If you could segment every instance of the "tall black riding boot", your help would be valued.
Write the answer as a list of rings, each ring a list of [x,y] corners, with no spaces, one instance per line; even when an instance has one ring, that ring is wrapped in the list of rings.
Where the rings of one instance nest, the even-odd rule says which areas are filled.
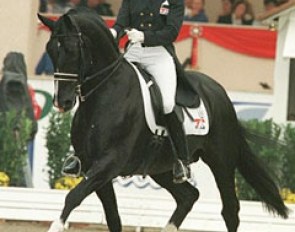
[[[183,126],[181,122],[178,118],[175,112],[173,110],[173,112],[165,115],[166,124],[172,146],[172,150],[173,150],[176,161],[174,164],[173,169],[173,173],[174,177],[173,182],[176,183],[182,183],[189,179],[190,177],[189,158],[189,153],[186,138],[184,131]]]

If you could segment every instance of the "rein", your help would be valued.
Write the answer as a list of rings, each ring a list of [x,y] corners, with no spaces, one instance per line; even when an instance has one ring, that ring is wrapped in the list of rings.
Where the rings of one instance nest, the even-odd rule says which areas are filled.
[[[124,54],[121,54],[114,62],[102,70],[99,71],[90,76],[86,77],[84,82],[82,84],[78,85],[76,90],[78,94],[80,99],[82,102],[86,101],[89,96],[91,95],[102,86],[110,79],[120,66],[122,62]],[[93,80],[97,80],[98,77],[103,75],[103,74],[108,71],[111,70],[111,72],[105,77],[97,83],[96,84],[93,88],[84,94],[83,95],[84,90],[83,90],[85,85]]]
[[[79,38],[79,45],[81,57],[81,65],[79,74],[71,73],[64,73],[58,71],[54,73],[54,77],[56,81],[78,82],[76,86],[76,92],[81,102],[85,102],[91,95],[108,81],[118,69],[122,62],[124,55],[123,53],[112,63],[106,67],[91,75],[84,78],[83,66],[83,61],[85,56],[84,51],[82,45],[84,43],[82,37],[82,33],[79,27],[74,18],[70,15],[67,15],[76,29],[77,33],[67,35],[65,34],[57,35],[53,35],[53,37],[74,37],[74,36]],[[98,81],[91,89],[87,91],[85,86],[90,82],[98,79]],[[108,75],[102,79],[97,77],[104,75]],[[110,71],[110,73],[106,74],[106,73]]]

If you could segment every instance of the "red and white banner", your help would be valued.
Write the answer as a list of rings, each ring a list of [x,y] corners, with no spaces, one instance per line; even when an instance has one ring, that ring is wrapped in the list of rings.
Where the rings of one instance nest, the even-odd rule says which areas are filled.
[[[204,39],[224,48],[238,53],[250,56],[261,58],[274,59],[275,57],[276,48],[277,32],[265,29],[264,28],[227,26],[221,25],[203,25],[185,23],[182,27],[178,37],[176,41],[181,41],[185,39],[193,38],[192,47],[191,59],[192,61],[191,65],[195,68],[197,62],[198,44],[198,39]],[[107,25],[110,27],[114,24],[115,20],[114,18],[106,18],[105,20]],[[120,47],[124,47],[127,40],[126,36],[120,42]],[[58,16],[50,16],[51,19],[56,20],[58,19]],[[45,26],[41,25],[40,24],[39,29],[47,29]]]

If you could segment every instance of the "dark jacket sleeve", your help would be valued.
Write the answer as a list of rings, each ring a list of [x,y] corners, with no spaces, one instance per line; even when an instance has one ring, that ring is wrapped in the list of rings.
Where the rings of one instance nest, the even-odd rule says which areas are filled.
[[[113,27],[117,32],[118,34],[124,29],[129,27],[130,25],[130,1],[128,0],[123,0],[118,14],[117,17],[115,25]]]
[[[176,39],[178,35],[183,22],[184,12],[184,1],[182,0],[170,0],[169,2],[170,6],[170,10],[168,16],[167,14],[167,19],[166,24],[161,30],[155,31],[145,31],[144,34],[144,44],[148,46],[158,46],[165,45],[173,43]]]

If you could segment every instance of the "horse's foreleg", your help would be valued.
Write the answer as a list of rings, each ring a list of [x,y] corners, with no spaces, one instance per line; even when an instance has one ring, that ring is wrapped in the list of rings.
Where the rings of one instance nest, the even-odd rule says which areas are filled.
[[[190,184],[187,182],[185,182],[181,184],[177,184],[173,183],[173,176],[172,172],[162,173],[164,174],[155,175],[151,176],[157,183],[171,193],[177,204],[177,207],[169,221],[168,225],[163,229],[163,232],[176,232],[179,227],[182,223],[185,218],[192,208],[193,205],[198,198],[199,196],[199,191]]]
[[[105,185],[97,190],[96,191],[97,196],[99,197],[102,203],[106,217],[107,224],[110,231],[111,232],[118,232],[122,231],[122,227],[117,204],[115,193],[114,191],[112,182],[110,181]]]
[[[73,189],[68,193],[65,199],[65,205],[60,218],[63,223],[66,221],[72,210],[79,206],[83,200],[95,190],[97,183],[97,182],[94,177],[89,179],[84,179]]]
[[[73,209],[80,205],[80,204],[88,195],[94,191],[94,186],[96,186],[94,178],[90,178],[92,179],[84,179],[73,189],[67,194],[65,201],[65,205],[63,209],[62,213],[59,219],[54,221],[51,225],[50,230],[49,228],[48,232],[63,232],[64,230],[64,224]]]
[[[93,192],[103,187],[107,183],[113,179],[115,170],[118,169],[112,164],[111,160],[104,160],[105,162],[100,163],[97,161],[93,164],[91,168],[87,171],[86,176],[78,185],[67,194],[65,201],[65,205],[59,220],[53,222],[48,232],[63,232],[63,226],[65,222],[68,218],[73,209],[80,205],[83,200],[89,195]]]

